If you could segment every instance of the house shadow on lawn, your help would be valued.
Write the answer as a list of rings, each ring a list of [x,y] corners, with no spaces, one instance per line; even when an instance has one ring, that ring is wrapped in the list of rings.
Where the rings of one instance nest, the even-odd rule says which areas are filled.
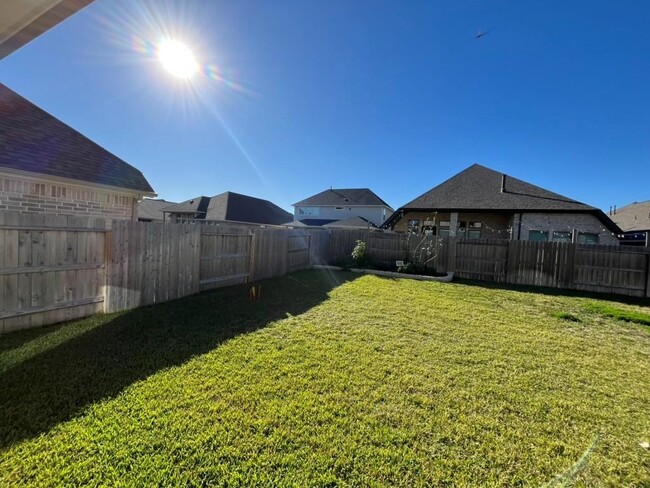
[[[100,400],[114,397],[134,382],[144,379],[162,369],[182,364],[191,358],[208,352],[227,340],[242,334],[253,332],[289,315],[298,315],[325,301],[333,288],[360,276],[353,273],[333,273],[329,271],[308,271],[261,282],[261,296],[257,301],[249,302],[249,285],[241,285],[203,293],[158,305],[133,310],[114,315],[100,316],[103,323],[82,334],[11,367],[0,376],[0,449],[48,431],[53,427],[76,416],[86,407]]]
[[[535,293],[553,296],[576,297],[593,299],[646,307],[650,306],[650,298],[645,298],[621,295],[575,290],[525,285],[514,285],[503,283],[499,283],[482,281],[461,278],[453,280],[455,283],[483,288],[515,291],[527,293]]]

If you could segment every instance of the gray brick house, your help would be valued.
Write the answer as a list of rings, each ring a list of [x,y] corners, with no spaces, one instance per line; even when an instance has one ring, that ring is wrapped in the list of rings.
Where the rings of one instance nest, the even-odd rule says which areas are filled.
[[[74,215],[106,218],[109,223],[111,219],[137,220],[137,204],[143,197],[156,195],[151,186],[140,171],[0,83],[0,210],[10,210],[31,213]]]
[[[442,236],[568,242],[617,245],[621,229],[603,212],[596,208],[493,170],[478,164],[474,164],[400,208],[389,217],[383,226],[399,232],[431,233]]]

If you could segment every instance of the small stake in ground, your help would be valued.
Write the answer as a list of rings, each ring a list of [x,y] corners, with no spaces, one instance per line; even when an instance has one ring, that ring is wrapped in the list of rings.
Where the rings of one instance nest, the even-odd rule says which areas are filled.
[[[251,301],[258,300],[261,296],[261,285],[257,286],[257,287],[254,285],[250,287],[249,292],[249,301]]]

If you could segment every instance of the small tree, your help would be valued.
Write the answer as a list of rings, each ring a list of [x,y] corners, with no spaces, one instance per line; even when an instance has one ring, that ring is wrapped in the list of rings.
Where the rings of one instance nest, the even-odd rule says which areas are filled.
[[[397,271],[406,273],[425,274],[427,265],[437,257],[442,247],[443,240],[439,236],[433,237],[429,237],[423,229],[418,228],[417,231],[410,231],[407,236],[406,243],[407,262]],[[433,229],[437,229],[437,211],[431,215],[431,222],[433,222]]]

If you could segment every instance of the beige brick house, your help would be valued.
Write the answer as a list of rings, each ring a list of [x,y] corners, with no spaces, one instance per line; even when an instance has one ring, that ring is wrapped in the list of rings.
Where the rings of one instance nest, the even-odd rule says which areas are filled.
[[[400,232],[432,233],[441,236],[567,242],[616,245],[621,229],[599,209],[490,169],[481,165],[475,164],[399,208],[382,226]]]
[[[141,172],[0,83],[0,210],[12,210],[31,213],[74,215],[106,218],[108,222],[113,219],[137,220],[137,203],[145,196],[156,196],[154,191]]]

